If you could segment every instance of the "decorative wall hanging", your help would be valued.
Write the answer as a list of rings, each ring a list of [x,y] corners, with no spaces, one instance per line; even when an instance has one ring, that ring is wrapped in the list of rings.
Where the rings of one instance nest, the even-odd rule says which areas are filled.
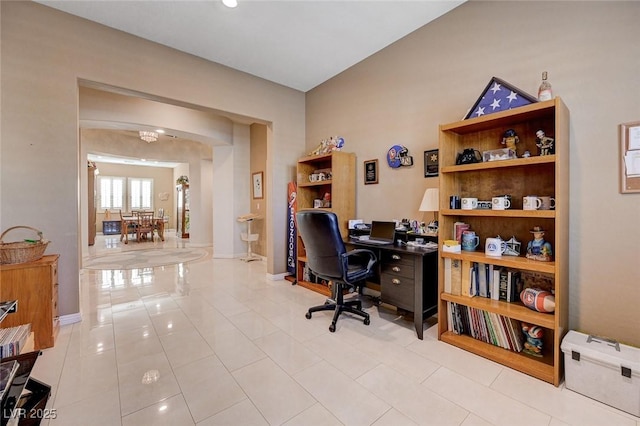
[[[640,121],[620,124],[620,193],[640,193]]]
[[[424,177],[433,177],[438,176],[439,160],[439,154],[438,149],[432,150],[424,151]]]
[[[536,98],[500,79],[493,76],[489,83],[466,116],[465,119],[474,118],[527,105],[533,103],[538,102]]]
[[[257,172],[252,174],[253,192],[253,199],[262,199],[263,197],[263,172]]]
[[[408,155],[408,149],[401,145],[393,145],[389,150],[387,154],[387,161],[389,166],[393,168],[398,168],[402,166],[413,166],[413,157]]]
[[[378,184],[378,159],[364,161],[364,185],[371,184]]]

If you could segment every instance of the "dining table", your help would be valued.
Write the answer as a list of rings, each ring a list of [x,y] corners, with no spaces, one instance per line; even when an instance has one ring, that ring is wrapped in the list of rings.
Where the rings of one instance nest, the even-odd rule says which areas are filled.
[[[120,241],[124,241],[125,244],[128,244],[129,238],[129,232],[126,231],[131,227],[135,230],[135,226],[138,222],[138,218],[135,216],[122,216],[121,223],[121,234]],[[154,227],[161,241],[164,241],[164,217],[153,217]]]

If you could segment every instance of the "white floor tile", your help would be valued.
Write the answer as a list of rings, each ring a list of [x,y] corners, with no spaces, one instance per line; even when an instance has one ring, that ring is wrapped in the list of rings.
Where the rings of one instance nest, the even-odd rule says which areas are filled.
[[[381,365],[359,378],[357,382],[382,399],[416,424],[459,425],[469,413],[452,402],[427,389],[423,386],[413,381],[408,377],[385,365]]]
[[[309,349],[281,330],[255,340],[254,343],[283,369],[289,374],[294,374],[299,371],[322,360],[319,356],[315,354],[313,348]]]
[[[312,406],[285,423],[284,426],[306,426],[310,425],[319,426],[338,426],[343,424],[325,408],[321,404],[317,403]]]
[[[53,391],[47,406],[56,417],[42,421],[42,426],[96,425],[288,425],[387,425],[452,424],[466,426],[511,425],[577,426],[602,425],[640,426],[640,419],[561,387],[555,387],[437,340],[437,328],[430,317],[424,324],[424,340],[418,340],[413,322],[386,306],[377,307],[366,297],[363,304],[371,316],[371,325],[365,326],[360,318],[341,317],[335,334],[328,331],[332,313],[315,313],[310,321],[304,317],[309,307],[322,304],[327,297],[283,280],[273,281],[266,277],[266,262],[243,262],[236,259],[213,259],[210,254],[196,262],[135,270],[81,270],[81,323],[61,327],[55,346],[42,351],[31,376],[50,385]],[[92,256],[148,248],[151,244],[121,244],[118,237],[98,236],[90,251]],[[153,242],[153,247],[179,248],[189,243],[169,231],[165,243]]]
[[[281,424],[299,414],[316,403],[315,399],[289,375],[270,359],[264,359],[233,372],[234,377],[254,404],[270,424]]]
[[[556,419],[568,424],[585,425],[613,424],[621,426],[636,426],[635,421],[631,415],[613,411],[607,406],[570,390],[566,389],[564,386],[557,388],[550,384],[545,383],[523,374],[510,370],[505,370],[490,387],[510,397],[550,415]]]
[[[350,425],[370,425],[390,409],[390,405],[386,403],[361,385],[325,362],[321,362],[298,373],[294,377],[303,387],[325,407],[335,415],[342,423]]]
[[[434,392],[495,425],[547,425],[552,417],[534,408],[509,397],[501,393],[486,387],[474,381],[442,367],[428,378],[423,384],[425,388]]]
[[[255,407],[250,400],[246,399],[229,408],[198,423],[198,426],[227,426],[231,425],[238,426],[267,426],[269,424]]]
[[[190,411],[195,421],[199,422],[209,417],[219,413],[246,399],[246,395],[238,384],[217,357],[210,356],[175,369],[175,374]]]
[[[157,403],[128,415],[122,418],[122,426],[173,426],[177,425],[184,426],[194,425],[195,424],[182,395],[176,395]]]

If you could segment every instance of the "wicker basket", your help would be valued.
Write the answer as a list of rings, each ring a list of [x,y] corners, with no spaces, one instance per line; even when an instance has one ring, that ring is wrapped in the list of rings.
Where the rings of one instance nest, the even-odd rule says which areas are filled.
[[[42,233],[40,230],[26,226],[14,226],[4,231],[0,237],[0,264],[11,264],[31,262],[42,258],[49,241],[42,239]],[[20,228],[24,228],[34,231],[39,239],[35,240],[11,242],[5,243],[3,240],[5,236],[8,232]]]

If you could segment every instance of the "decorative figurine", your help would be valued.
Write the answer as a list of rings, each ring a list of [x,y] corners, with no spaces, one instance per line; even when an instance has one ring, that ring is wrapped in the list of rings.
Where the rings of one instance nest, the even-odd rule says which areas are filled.
[[[542,156],[555,154],[555,142],[554,138],[548,137],[545,134],[543,130],[538,130],[536,133],[536,145],[539,149],[540,155]]]
[[[322,201],[322,207],[326,208],[330,208],[331,206],[331,196],[328,192],[324,194]]]
[[[551,244],[544,240],[544,228],[536,226],[529,231],[535,236],[533,240],[528,242],[527,246],[527,250],[526,257],[530,259],[541,261],[551,261],[552,253],[552,249]]]
[[[501,144],[506,146],[506,148],[512,149],[516,154],[517,157],[517,153],[516,144],[520,142],[519,137],[513,129],[509,129],[504,132]]]
[[[525,158],[529,158],[531,156],[530,151],[526,150],[523,154],[522,157]]]
[[[514,237],[516,236],[512,236],[511,239],[505,241],[507,247],[504,253],[503,252],[504,255],[513,256],[519,256],[521,253],[521,243]]]
[[[542,342],[543,334],[543,330],[541,327],[522,322],[522,330],[525,336],[526,340],[524,344],[523,352],[537,357],[542,357],[543,341]]]

